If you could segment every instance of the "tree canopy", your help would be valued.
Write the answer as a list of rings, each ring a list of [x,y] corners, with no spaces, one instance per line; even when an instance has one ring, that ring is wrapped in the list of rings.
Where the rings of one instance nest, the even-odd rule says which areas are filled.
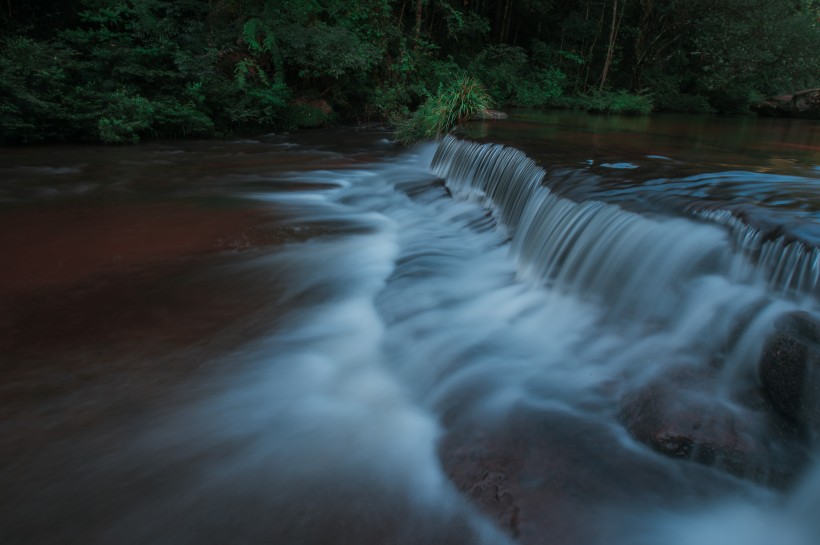
[[[820,86],[820,0],[155,0],[5,0],[0,19],[3,54],[0,58],[0,137],[6,144],[64,140],[132,142],[146,137],[208,135],[322,125],[337,120],[398,120],[435,95],[439,89],[468,76],[481,82],[497,106],[578,106],[606,110],[633,99],[636,110],[743,112],[756,97]]]

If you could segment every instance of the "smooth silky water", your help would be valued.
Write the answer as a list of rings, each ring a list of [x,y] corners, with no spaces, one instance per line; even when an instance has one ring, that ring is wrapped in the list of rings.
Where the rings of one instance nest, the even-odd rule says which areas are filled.
[[[0,543],[165,543],[386,544],[489,543],[599,544],[814,544],[820,528],[814,514],[820,505],[820,468],[810,441],[795,442],[752,397],[760,352],[778,317],[796,311],[818,314],[817,185],[820,180],[820,135],[814,125],[793,121],[742,120],[675,118],[621,119],[564,114],[519,114],[506,121],[474,125],[454,137],[406,150],[390,142],[390,132],[337,130],[227,142],[158,143],[131,148],[58,148],[2,152],[1,221],[6,252],[0,346],[4,375],[0,486]],[[678,415],[720,448],[658,451],[639,436],[657,414]]]

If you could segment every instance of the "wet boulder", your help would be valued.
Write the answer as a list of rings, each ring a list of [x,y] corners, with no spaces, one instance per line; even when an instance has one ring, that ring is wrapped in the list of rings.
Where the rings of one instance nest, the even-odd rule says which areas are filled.
[[[794,117],[798,117],[820,119],[820,89],[815,89],[798,92],[794,94],[792,98],[792,109]]]
[[[820,118],[820,89],[811,89],[797,92],[790,95],[781,95],[768,97],[752,106],[752,110],[757,112],[760,116],[779,117],[812,118],[816,119]]]
[[[672,372],[657,378],[624,398],[619,417],[632,437],[662,454],[716,468],[734,475],[770,485],[783,486],[790,482],[801,463],[803,450],[765,409],[729,401],[717,393],[716,381],[705,372]]]
[[[580,543],[606,543],[610,541],[613,528],[605,523],[605,514],[620,513],[625,505],[639,512],[657,509],[678,509],[706,498],[712,498],[738,486],[738,480],[697,464],[684,464],[632,447],[623,436],[623,431],[609,420],[569,409],[531,407],[521,404],[503,417],[488,420],[482,417],[466,418],[451,423],[439,447],[442,466],[453,484],[473,506],[494,521],[497,527],[524,545],[576,545]],[[623,521],[618,520],[619,532],[624,532]]]
[[[768,117],[787,117],[791,116],[791,101],[794,95],[778,95],[768,97],[752,105],[751,109],[761,116]]]
[[[767,340],[764,346],[758,368],[760,382],[763,394],[775,411],[796,425],[806,436],[810,443],[816,443],[820,429],[820,321],[805,312],[795,312],[783,316],[776,322],[774,331]]]

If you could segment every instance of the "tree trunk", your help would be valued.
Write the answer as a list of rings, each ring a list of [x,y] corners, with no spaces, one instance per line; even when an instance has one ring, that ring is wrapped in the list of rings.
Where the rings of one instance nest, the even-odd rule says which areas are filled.
[[[423,9],[423,0],[416,0],[416,15],[415,38],[415,43],[414,47],[416,47],[418,43],[420,37],[420,33],[422,21]]]
[[[644,66],[648,51],[648,39],[651,28],[651,24],[654,14],[654,0],[641,0],[641,12],[639,28],[634,41],[634,55],[635,59],[632,68],[632,77],[631,86],[634,91],[642,87],[642,75]]]
[[[402,4],[398,20],[398,27],[401,32],[403,32],[404,26],[404,15],[407,3],[406,1],[401,3]]]
[[[592,65],[592,61],[595,50],[600,34],[604,19],[606,3],[604,1],[601,13],[596,26],[595,35],[591,44],[589,47],[585,62],[584,64],[579,66],[579,69],[585,69],[583,85],[582,88],[585,93],[589,89],[588,85],[590,73],[590,69]],[[587,18],[589,15],[589,8],[587,12]]]
[[[622,15],[624,10],[621,10],[620,17],[618,13],[618,6],[619,0],[613,0],[612,19],[608,47],[599,87],[599,91],[603,91],[605,86],[614,53],[615,46]]]
[[[497,4],[496,17],[498,32],[497,36],[498,44],[506,43],[509,33],[511,9],[512,0],[505,0],[504,2],[500,2]]]

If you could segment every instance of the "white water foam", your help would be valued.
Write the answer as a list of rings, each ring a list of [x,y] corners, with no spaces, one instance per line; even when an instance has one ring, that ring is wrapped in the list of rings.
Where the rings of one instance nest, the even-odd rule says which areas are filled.
[[[522,385],[537,383],[536,374],[554,379],[562,385],[546,393],[554,399],[556,389],[590,388],[577,378],[595,372],[600,385],[620,379],[622,395],[678,364],[707,369],[715,364],[723,368],[718,389],[712,392],[731,408],[736,385],[755,373],[754,365],[777,316],[814,306],[813,298],[782,296],[811,293],[816,285],[814,255],[789,257],[797,251],[776,240],[769,250],[760,250],[755,262],[746,251],[748,236],[734,244],[725,231],[683,219],[647,218],[596,201],[577,203],[555,197],[540,183],[544,173],[521,152],[496,145],[481,145],[447,138],[433,161],[433,171],[444,179],[456,197],[488,207],[499,220],[501,234],[511,238],[510,254],[517,264],[516,274],[546,288],[546,292],[532,292],[530,296],[544,316],[536,313],[546,345],[558,347],[551,358],[573,362],[575,378],[553,373],[549,366],[537,370],[524,364],[518,371],[505,360],[504,371],[487,372],[504,386],[514,382],[509,375],[520,372]],[[707,513],[660,512],[650,515],[651,525],[629,523],[629,515],[621,520],[623,536],[610,538],[612,543],[689,543],[726,544],[783,542],[793,545],[814,544],[815,523],[804,507],[816,504],[817,479],[812,477],[783,505],[753,502],[730,495]],[[538,338],[519,339],[513,332],[512,341],[523,353],[539,353],[539,361],[550,361],[549,349],[538,345]],[[572,334],[552,326],[556,322],[575,333],[582,342],[562,344],[549,337],[553,331],[559,339],[573,339]],[[590,398],[573,391],[576,408]],[[468,365],[480,371],[486,365],[473,361]],[[558,292],[562,303],[550,307]],[[567,300],[576,313],[566,312]],[[737,324],[746,324],[738,335]]]
[[[269,339],[247,346],[231,356],[239,370],[229,383],[214,386],[224,392],[184,411],[139,439],[140,459],[160,459],[159,468],[196,468],[198,476],[190,487],[176,490],[131,509],[127,516],[113,522],[101,542],[132,543],[191,543],[211,540],[209,519],[236,521],[232,541],[254,544],[271,535],[276,543],[324,544],[331,543],[462,544],[506,544],[509,540],[459,496],[442,471],[436,450],[440,431],[437,417],[415,402],[416,392],[396,378],[394,356],[385,347],[390,336],[377,302],[407,241],[401,231],[406,225],[383,213],[404,200],[390,182],[415,176],[431,177],[413,154],[397,168],[388,166],[337,172],[323,171],[308,173],[309,181],[329,181],[340,189],[253,195],[261,199],[300,211],[298,221],[345,223],[352,234],[333,234],[290,245],[241,266],[264,282],[271,271],[286,279],[279,304],[295,308],[287,313],[288,323]],[[303,172],[292,177],[304,180]]]
[[[484,148],[450,141],[396,157],[390,164],[292,174],[288,180],[327,183],[333,190],[254,195],[297,212],[299,222],[344,224],[350,228],[286,246],[243,265],[267,283],[270,276],[285,279],[278,302],[288,322],[268,338],[231,354],[238,371],[228,383],[217,386],[223,393],[181,413],[138,439],[139,460],[156,460],[157,468],[193,475],[189,486],[176,488],[114,520],[100,543],[194,543],[213,538],[211,518],[233,521],[230,538],[252,544],[274,535],[275,542],[320,545],[331,543],[400,544],[510,543],[507,537],[458,494],[445,475],[437,451],[441,434],[452,417],[468,415],[491,430],[522,405],[598,422],[616,439],[617,455],[650,461],[670,482],[682,481],[681,461],[658,456],[633,440],[616,419],[618,402],[673,367],[708,368],[716,363],[734,371],[723,378],[725,385],[741,379],[776,316],[799,306],[772,293],[764,282],[732,276],[731,243],[724,229],[680,219],[642,217],[601,203],[575,203],[554,197],[539,184],[543,172],[519,152],[499,147]],[[807,545],[813,522],[799,511],[808,503],[797,492],[786,506],[774,511],[747,490],[755,485],[734,482],[707,468],[694,477],[725,487],[726,497],[717,503],[733,529],[723,533],[712,513],[682,513],[661,501],[649,524],[636,523],[654,489],[635,489],[636,504],[602,505],[592,496],[596,512],[611,509],[622,528],[607,541],[624,544],[679,540],[680,545],[746,536],[750,515],[780,526],[782,520],[796,521],[793,545]],[[440,186],[428,169],[434,153],[449,146],[463,155],[446,168],[433,167],[447,184]],[[738,339],[733,339],[738,321],[751,323]],[[727,405],[733,404],[732,388],[720,393]],[[591,458],[616,454],[606,451],[585,454]]]

